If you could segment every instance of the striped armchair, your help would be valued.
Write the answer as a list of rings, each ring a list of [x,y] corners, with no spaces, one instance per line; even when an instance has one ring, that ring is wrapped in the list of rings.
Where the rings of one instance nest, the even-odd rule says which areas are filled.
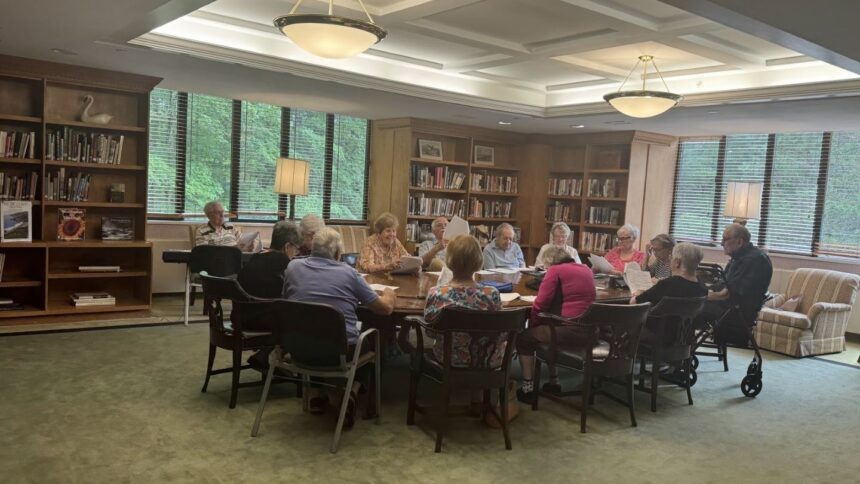
[[[788,297],[800,294],[801,298],[795,312],[782,311],[771,307],[764,307],[759,313],[754,331],[756,340],[761,348],[796,357],[802,357],[843,351],[845,346],[845,336],[849,315],[853,306],[860,281],[858,275],[826,270],[803,268],[795,271],[791,276],[786,295],[776,295],[777,306]]]

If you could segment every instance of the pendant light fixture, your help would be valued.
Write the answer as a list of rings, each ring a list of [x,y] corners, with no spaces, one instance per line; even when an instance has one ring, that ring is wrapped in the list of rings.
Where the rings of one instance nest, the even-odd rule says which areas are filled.
[[[274,19],[274,25],[297,45],[304,50],[320,57],[335,59],[347,58],[360,54],[387,36],[387,31],[376,25],[361,0],[357,0],[367,17],[367,21],[348,18],[333,15],[333,0],[329,0],[328,14],[294,14],[303,0],[298,0],[294,6],[288,14]]]
[[[683,99],[681,95],[670,92],[668,86],[665,82],[651,55],[640,55],[639,60],[616,92],[604,95],[604,99],[618,111],[630,117],[647,118],[659,115],[673,107]],[[649,63],[653,66],[667,91],[657,91],[645,90]],[[642,90],[623,91],[623,88],[627,81],[640,64],[643,64],[642,85]]]

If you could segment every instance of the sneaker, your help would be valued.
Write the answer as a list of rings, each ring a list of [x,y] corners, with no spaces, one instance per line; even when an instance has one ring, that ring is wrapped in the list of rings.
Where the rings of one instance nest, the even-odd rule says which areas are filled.
[[[318,396],[310,398],[308,404],[309,408],[309,412],[316,415],[324,413],[329,404],[329,400],[327,394],[323,394]]]
[[[517,398],[520,402],[528,404],[533,404],[536,398],[536,391],[526,392],[521,389],[518,389],[516,393],[517,394]]]
[[[558,395],[562,393],[562,389],[561,385],[557,383],[547,382],[542,385],[542,391],[554,395]]]

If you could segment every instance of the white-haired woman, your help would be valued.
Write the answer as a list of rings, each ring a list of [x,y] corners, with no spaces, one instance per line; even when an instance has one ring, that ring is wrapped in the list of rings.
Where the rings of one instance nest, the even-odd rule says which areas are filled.
[[[386,272],[400,268],[401,258],[409,255],[405,248],[397,238],[398,220],[393,214],[386,212],[377,217],[373,225],[374,233],[366,239],[357,262],[357,270],[367,273]]]
[[[577,263],[581,263],[577,250],[566,243],[571,234],[571,230],[567,224],[563,222],[557,222],[551,226],[550,235],[550,242],[542,246],[537,256],[535,266],[542,269],[548,267],[550,264],[546,256],[548,250],[552,247],[558,247],[562,249]]]
[[[634,243],[638,238],[640,233],[638,228],[631,224],[626,224],[617,230],[617,236],[618,243],[615,248],[606,253],[605,258],[614,268],[613,274],[620,275],[623,271],[626,264],[633,262],[637,263],[640,267],[644,267],[645,259],[645,253],[634,248]]]

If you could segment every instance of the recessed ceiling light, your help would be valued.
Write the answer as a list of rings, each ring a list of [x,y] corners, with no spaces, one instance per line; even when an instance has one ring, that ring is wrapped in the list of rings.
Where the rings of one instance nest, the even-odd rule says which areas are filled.
[[[501,121],[501,120],[497,122],[499,123],[497,124],[501,125],[505,125],[504,126],[510,125],[513,123],[506,121]]]
[[[575,128],[578,129],[583,128],[586,126],[582,124],[577,124],[575,125],[570,125],[571,128]]]
[[[50,51],[56,54],[59,54],[72,56],[77,55],[77,53],[73,51],[61,48],[51,48]]]

